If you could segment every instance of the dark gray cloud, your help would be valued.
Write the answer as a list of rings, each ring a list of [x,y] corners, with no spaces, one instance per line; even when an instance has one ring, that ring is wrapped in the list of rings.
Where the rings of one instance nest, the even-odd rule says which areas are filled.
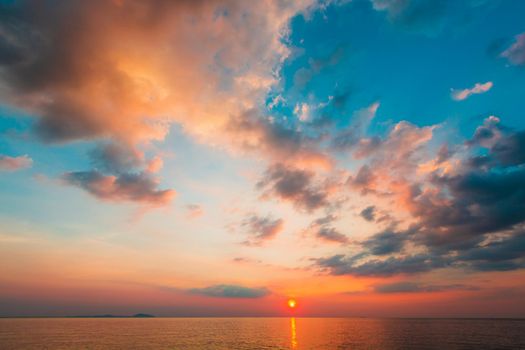
[[[332,223],[337,220],[337,217],[333,215],[327,215],[315,220],[311,223],[306,231],[314,237],[323,241],[335,243],[345,244],[349,242],[348,237],[332,226]]]
[[[522,131],[513,133],[508,136],[501,139],[496,142],[490,151],[492,157],[499,165],[507,167],[512,166],[520,165],[525,163],[525,131]]]
[[[263,287],[259,288],[252,288],[236,285],[214,285],[209,287],[201,288],[197,288],[189,289],[188,292],[192,294],[201,295],[210,297],[221,298],[251,298],[251,299],[264,297],[270,294],[270,291],[266,288]]]
[[[383,260],[375,259],[362,261],[363,257],[368,255],[365,253],[361,253],[353,256],[346,256],[341,254],[326,258],[321,258],[316,260],[316,265],[325,271],[333,275],[377,276],[389,276],[401,274],[409,274],[427,272],[439,268],[447,266],[447,262],[440,257],[426,254],[421,254],[409,255],[398,257],[391,256]]]
[[[348,241],[348,237],[341,233],[336,229],[334,227],[330,227],[322,226],[317,230],[316,235],[319,238],[328,241],[340,243],[347,243]]]
[[[3,2],[0,6],[0,26],[5,35],[1,44],[1,51],[4,81],[19,98],[37,93],[47,97],[39,105],[39,119],[35,125],[37,134],[45,141],[65,141],[103,135],[105,122],[92,115],[84,102],[76,100],[66,93],[65,89],[81,85],[86,79],[81,72],[88,70],[81,57],[88,61],[95,55],[90,45],[77,45],[83,39],[87,39],[80,31],[85,29],[85,17],[89,12],[80,2],[71,2],[69,7],[64,3],[51,4],[47,2],[20,1],[8,3]],[[74,18],[77,22],[74,26],[68,21]]]
[[[284,221],[281,218],[275,219],[269,216],[263,217],[256,215],[251,215],[240,224],[245,229],[246,233],[249,237],[243,244],[250,245],[260,245],[269,240],[273,239],[276,235],[282,231],[284,225]]]
[[[462,251],[458,260],[462,261],[470,267],[476,270],[483,271],[500,271],[513,270],[521,268],[525,268],[525,231],[521,231],[510,236],[487,244],[478,245],[469,249]]]
[[[371,222],[375,220],[376,209],[375,206],[368,206],[367,208],[363,209],[360,213],[361,216],[367,221]]]
[[[325,189],[314,184],[314,173],[309,171],[291,168],[281,164],[277,164],[268,168],[262,180],[258,182],[257,187],[262,190],[281,199],[290,201],[298,208],[308,211],[312,211],[328,204],[328,195]]]
[[[139,202],[154,206],[160,206],[168,204],[175,195],[175,190],[157,190],[158,182],[150,174],[145,172],[137,173],[125,173],[117,176],[111,175],[105,175],[95,170],[87,171],[69,172],[62,175],[62,178],[65,183],[81,188],[96,197],[103,200],[119,202],[126,201]]]
[[[439,292],[451,290],[467,290],[471,291],[480,289],[476,287],[460,284],[447,284],[441,285],[425,284],[413,282],[404,281],[402,282],[398,282],[382,284],[375,285],[373,286],[374,292],[383,294],[398,293],[410,293],[433,292]]]
[[[394,253],[400,252],[404,246],[406,240],[408,240],[412,231],[397,232],[393,230],[387,230],[382,232],[375,234],[371,237],[363,242],[363,247],[367,249],[371,254],[376,255],[386,255]]]

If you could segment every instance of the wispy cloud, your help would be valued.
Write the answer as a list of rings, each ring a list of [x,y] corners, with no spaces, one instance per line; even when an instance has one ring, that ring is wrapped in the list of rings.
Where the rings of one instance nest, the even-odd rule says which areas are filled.
[[[30,157],[26,155],[14,157],[4,155],[0,155],[0,171],[6,171],[10,172],[28,168],[32,167],[33,161]]]
[[[469,88],[461,90],[457,90],[453,89],[451,93],[452,98],[457,101],[461,101],[466,99],[472,95],[477,94],[482,94],[487,92],[493,87],[493,83],[489,81],[490,82],[482,83],[477,83],[471,88]]]
[[[284,224],[284,220],[279,218],[275,219],[270,216],[262,217],[254,214],[247,217],[241,224],[241,226],[244,230],[248,237],[243,243],[246,245],[260,245],[267,241],[273,239],[283,230]]]
[[[514,65],[521,65],[525,64],[525,33],[522,33],[516,36],[515,41],[512,45],[500,54],[500,56],[506,58]]]

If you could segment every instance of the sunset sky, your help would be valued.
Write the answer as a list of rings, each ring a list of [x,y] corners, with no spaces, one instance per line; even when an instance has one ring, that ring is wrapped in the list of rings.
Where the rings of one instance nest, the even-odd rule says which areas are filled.
[[[0,0],[0,316],[126,314],[143,312],[163,316],[421,316],[525,317],[525,1],[473,0],[269,0],[237,1],[45,0],[23,1]],[[290,297],[298,302],[293,312],[286,305]]]

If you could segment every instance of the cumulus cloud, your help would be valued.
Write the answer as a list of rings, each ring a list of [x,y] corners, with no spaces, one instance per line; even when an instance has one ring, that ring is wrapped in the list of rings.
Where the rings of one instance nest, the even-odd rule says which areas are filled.
[[[0,155],[0,171],[5,171],[10,172],[28,168],[32,166],[33,161],[30,157],[26,155],[14,157],[9,156],[5,155]]]
[[[493,86],[493,83],[489,81],[490,82],[482,83],[477,83],[471,88],[469,88],[461,90],[457,90],[453,89],[451,93],[451,97],[455,100],[457,101],[461,101],[466,99],[472,95],[475,94],[480,94],[488,92]]]
[[[266,93],[275,81],[275,71],[289,52],[282,39],[287,35],[289,18],[315,7],[315,1],[276,2],[212,1],[158,1],[145,3],[131,0],[117,1],[45,1],[35,5],[33,0],[2,3],[0,25],[3,35],[0,44],[3,60],[1,64],[3,88],[2,100],[37,116],[36,132],[44,140],[54,142],[110,137],[132,143],[163,139],[168,131],[169,123],[180,123],[185,131],[206,142],[228,144],[231,139],[229,127],[231,117],[238,118],[245,112],[262,104]]]
[[[522,34],[517,35],[514,43],[508,48],[500,54],[500,56],[508,59],[511,64],[516,65],[521,65],[525,64],[525,33],[520,33]]]
[[[89,153],[94,169],[85,171],[67,172],[62,175],[62,179],[66,184],[79,187],[99,199],[116,202],[136,202],[146,204],[150,206],[163,206],[168,204],[176,194],[173,189],[159,190],[159,179],[150,171],[151,161],[147,161],[143,153],[131,146],[114,143],[101,143]]]
[[[320,180],[316,179],[316,174],[312,171],[299,169],[294,167],[281,164],[274,164],[268,168],[262,178],[257,184],[257,188],[263,192],[263,197],[274,197],[291,203],[297,208],[308,212],[312,212],[323,207],[330,207],[334,202],[330,200],[335,195],[341,183],[336,179],[324,178]]]
[[[284,221],[281,219],[275,219],[269,216],[263,217],[255,215],[251,215],[241,223],[241,227],[243,227],[249,237],[243,244],[250,245],[260,245],[267,241],[275,238],[277,234],[283,230],[284,225]]]
[[[375,234],[360,242],[360,253],[337,255],[316,260],[318,266],[331,274],[378,275],[389,275],[426,272],[438,268],[460,268],[480,271],[517,269],[525,267],[525,251],[523,229],[525,221],[525,178],[524,167],[525,135],[523,131],[515,131],[500,124],[499,118],[490,116],[476,130],[472,138],[456,149],[455,153],[444,156],[443,146],[438,150],[435,159],[441,159],[437,168],[429,173],[417,174],[410,171],[418,162],[398,162],[395,155],[389,157],[371,158],[369,166],[389,171],[379,171],[382,175],[379,180],[363,176],[367,181],[356,181],[356,176],[348,180],[353,184],[357,182],[363,187],[371,187],[376,191],[367,193],[377,195],[388,194],[398,208],[402,208],[410,217],[411,224],[408,229],[399,230],[394,227],[399,223],[392,223],[393,227]],[[407,148],[405,156],[414,154],[414,148]],[[380,193],[377,189],[379,181],[386,190]],[[452,161],[453,166],[443,168],[443,163]],[[405,147],[405,143],[400,143],[397,149]],[[415,140],[421,139],[421,133]]]
[[[219,285],[214,285],[202,288],[197,288],[189,289],[188,292],[192,294],[200,295],[209,297],[220,298],[246,298],[250,299],[261,298],[266,296],[270,294],[270,292],[267,288],[261,287],[257,288],[253,288],[236,285],[226,285],[223,284]]]
[[[162,166],[162,159],[155,157],[146,162],[138,150],[141,145],[165,138],[172,123],[178,124],[197,141],[220,146],[232,151],[254,152],[273,161],[293,163],[302,167],[316,166],[331,167],[331,158],[317,151],[311,140],[290,126],[269,122],[267,116],[257,112],[264,104],[267,93],[276,82],[278,69],[289,53],[285,40],[290,19],[297,14],[310,12],[317,5],[314,0],[288,2],[244,1],[162,1],[144,2],[131,0],[115,1],[49,1],[37,2],[27,0],[0,4],[0,30],[3,34],[0,41],[1,101],[35,116],[34,131],[45,142],[68,142],[80,140],[109,140],[107,145],[100,146],[91,156],[95,168],[87,172],[72,172],[64,175],[66,182],[80,186],[99,198],[163,203],[173,196],[173,191],[164,192],[153,188],[158,181],[152,174],[158,172]]]
[[[239,149],[249,152],[255,152],[265,157],[269,160],[300,168],[313,168],[330,169],[333,165],[333,160],[329,155],[318,147],[319,143],[317,139],[307,136],[294,128],[281,123],[273,122],[265,118],[256,110],[252,109],[245,112],[239,116],[230,120],[227,129],[233,144]]]

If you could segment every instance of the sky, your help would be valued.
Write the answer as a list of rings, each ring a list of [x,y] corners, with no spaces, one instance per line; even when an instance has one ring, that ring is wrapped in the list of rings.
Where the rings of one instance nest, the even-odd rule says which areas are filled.
[[[160,316],[491,317],[525,317],[525,39],[525,2],[496,0],[258,0],[252,1],[0,0],[0,316],[44,316],[149,313]],[[289,311],[286,300],[297,299],[297,308]]]

